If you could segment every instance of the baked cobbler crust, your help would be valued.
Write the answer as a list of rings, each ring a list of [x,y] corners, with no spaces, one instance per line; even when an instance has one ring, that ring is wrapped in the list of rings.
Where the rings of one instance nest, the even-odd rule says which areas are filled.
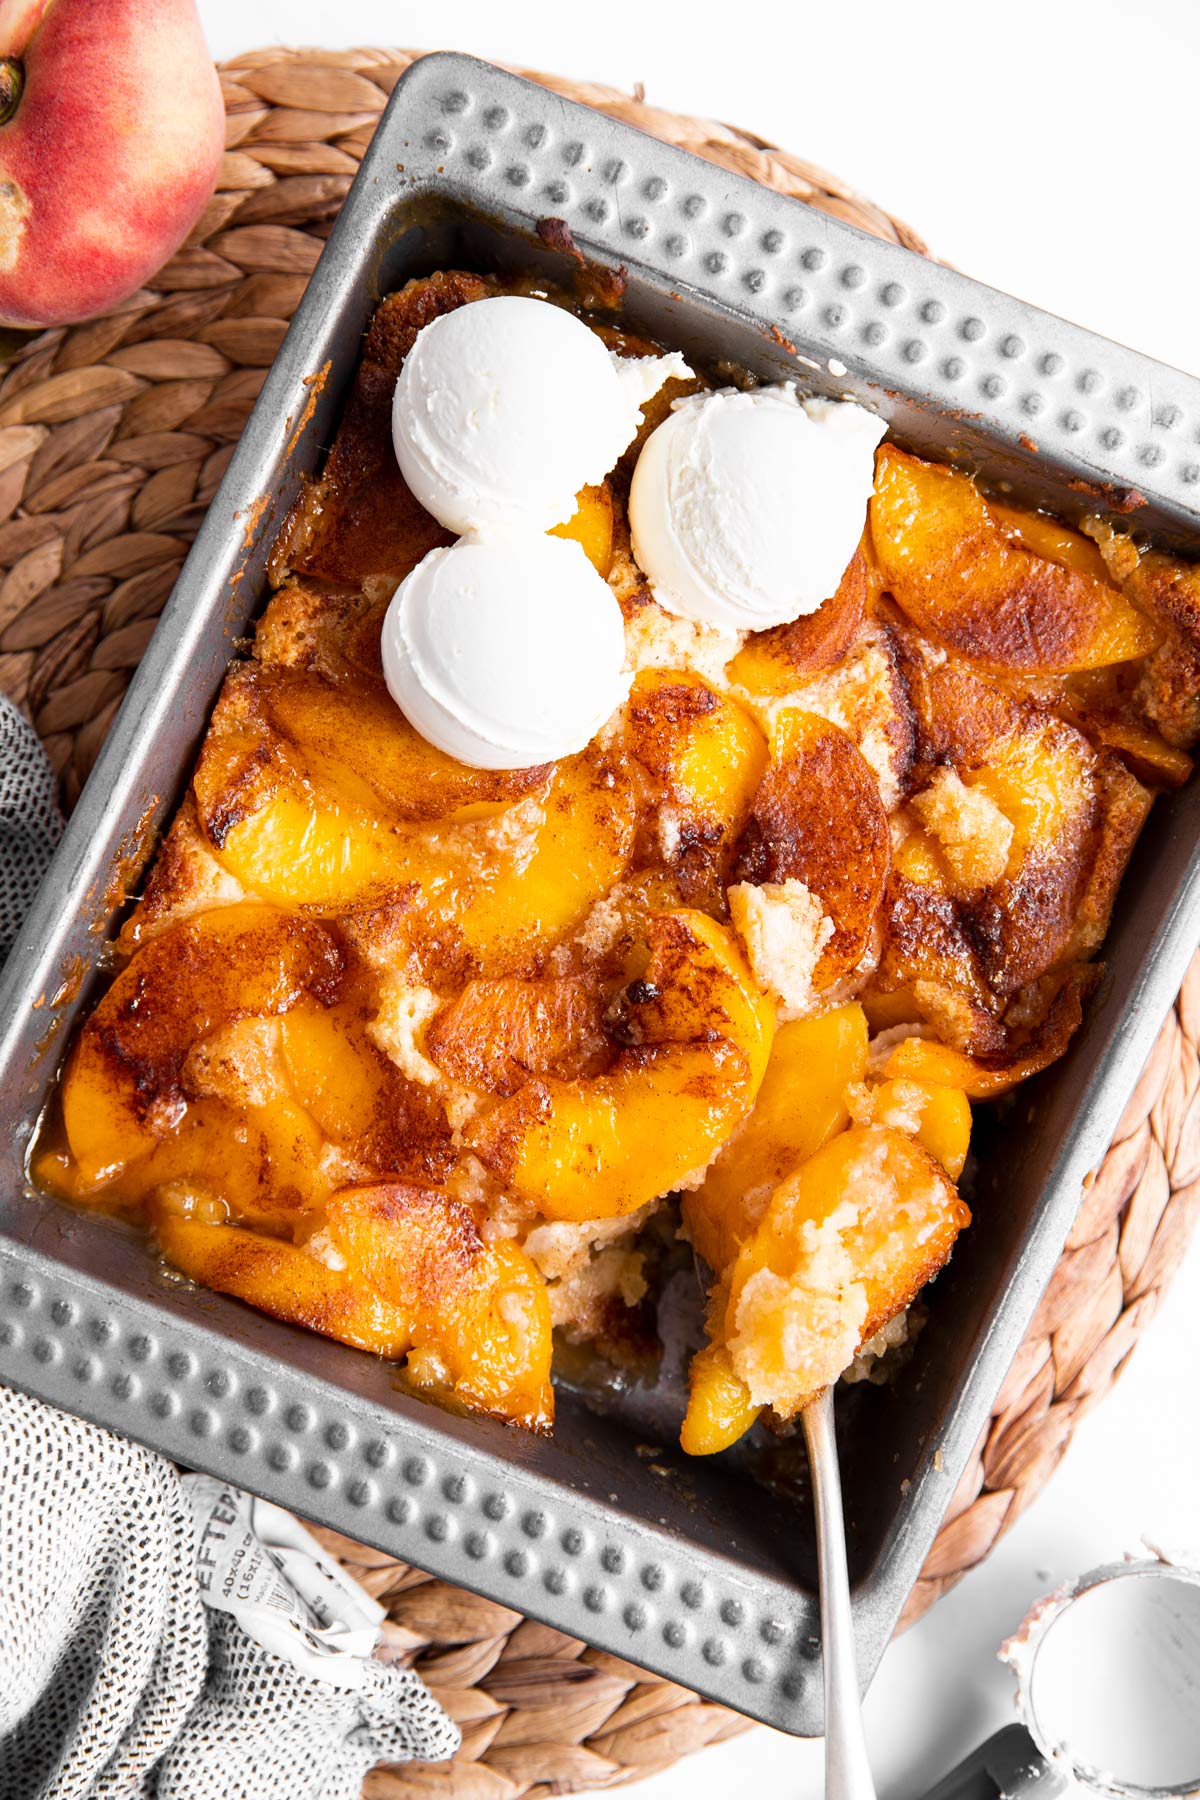
[[[548,1428],[552,1330],[612,1345],[614,1318],[646,1298],[645,1227],[681,1192],[680,1229],[711,1270],[710,1346],[696,1358],[683,1444],[701,1454],[733,1442],[765,1406],[787,1417],[895,1318],[944,1263],[969,1214],[955,1187],[966,1157],[971,1108],[1060,1056],[1080,1019],[1118,883],[1156,789],[1185,779],[1200,723],[1200,576],[1097,522],[1089,535],[990,503],[970,479],[883,444],[864,538],[834,595],[812,616],[745,638],[663,613],[631,554],[625,500],[640,441],[691,383],[669,382],[623,461],[565,525],[613,588],[626,622],[630,697],[583,753],[512,773],[473,770],[429,746],[396,708],[381,677],[380,628],[394,588],[428,551],[451,540],[406,489],[391,451],[390,404],[402,359],[431,318],[503,290],[490,278],[450,271],[413,283],[377,308],[334,447],[280,535],[251,655],[231,668],[184,802],[118,944],[123,966],[78,1036],[36,1174],[54,1193],[143,1219],[173,1266],[267,1311],[405,1363],[409,1380],[438,1399]],[[626,354],[652,348],[598,326]]]

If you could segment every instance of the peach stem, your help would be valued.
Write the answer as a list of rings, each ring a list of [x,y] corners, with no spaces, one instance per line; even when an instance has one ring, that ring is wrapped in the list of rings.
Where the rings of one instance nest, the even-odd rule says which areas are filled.
[[[16,57],[0,57],[0,125],[7,123],[15,113],[24,87],[24,70],[22,62]]]

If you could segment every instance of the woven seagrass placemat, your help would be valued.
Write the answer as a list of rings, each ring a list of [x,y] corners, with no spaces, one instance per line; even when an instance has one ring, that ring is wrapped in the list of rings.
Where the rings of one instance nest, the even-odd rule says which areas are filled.
[[[386,99],[412,57],[407,51],[273,50],[246,55],[222,66],[229,144],[218,188],[191,238],[155,281],[114,314],[74,329],[45,332],[22,343],[0,377],[0,687],[27,709],[61,775],[66,804],[75,800],[252,405]],[[1177,1266],[1200,1203],[1200,959],[1190,974],[1085,1201],[1066,1250],[968,1467],[904,1616],[907,1624],[982,1557],[1046,1483],[1082,1414],[1108,1392]],[[389,1607],[389,1652],[415,1664],[463,1726],[464,1746],[453,1766],[376,1772],[365,1791],[376,1798],[438,1793],[459,1800],[524,1800],[635,1779],[743,1728],[746,1721],[611,1656],[330,1533],[328,1543]],[[611,89],[539,76],[548,86],[871,231],[923,252],[916,234],[824,172],[742,130],[662,111]]]

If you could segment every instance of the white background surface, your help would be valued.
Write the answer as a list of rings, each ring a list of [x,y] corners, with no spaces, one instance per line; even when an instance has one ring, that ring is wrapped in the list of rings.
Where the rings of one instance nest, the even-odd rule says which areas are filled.
[[[441,0],[427,11],[377,0],[199,0],[213,54],[223,57],[270,42],[445,47],[630,88],[641,80],[652,103],[738,123],[835,171],[917,226],[940,254],[978,277],[1192,371],[1200,371],[1196,174],[1200,161],[1200,5],[1190,0],[1011,0],[995,6],[952,0],[844,0],[692,4]],[[1124,1379],[1105,1405],[1083,1423],[1050,1487],[989,1560],[889,1652],[867,1702],[867,1726],[882,1800],[914,1800],[974,1743],[1012,1718],[1012,1680],[993,1655],[1033,1599],[1068,1576],[1137,1548],[1141,1535],[1200,1553],[1200,1437],[1193,1383],[1200,1284],[1200,1237]],[[759,1728],[637,1787],[638,1800],[700,1800],[735,1791],[807,1799],[820,1793],[820,1748]]]

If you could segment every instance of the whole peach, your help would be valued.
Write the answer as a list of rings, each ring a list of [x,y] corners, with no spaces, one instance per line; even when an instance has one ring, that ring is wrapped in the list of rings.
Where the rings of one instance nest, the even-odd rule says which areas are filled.
[[[193,0],[0,0],[0,324],[27,326],[73,323],[114,306],[149,280],[185,239],[214,188],[223,146],[223,110],[218,80],[205,45]]]

